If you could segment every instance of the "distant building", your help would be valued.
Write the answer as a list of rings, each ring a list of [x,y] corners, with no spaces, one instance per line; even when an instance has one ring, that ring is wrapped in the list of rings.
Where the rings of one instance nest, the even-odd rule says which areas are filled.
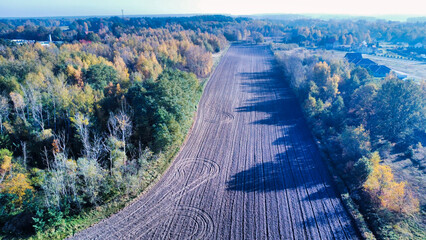
[[[364,68],[368,70],[374,77],[384,77],[391,72],[391,69],[386,66],[382,65],[379,65],[375,62],[369,59],[365,58],[363,58],[361,53],[346,53],[345,58],[348,62]]]
[[[353,63],[354,61],[358,61],[363,58],[361,53],[346,53],[345,58],[349,61],[347,62]]]
[[[376,70],[375,67],[371,66],[369,67],[370,71],[372,71],[374,76],[379,77],[384,77],[390,73],[391,71],[391,69],[384,65],[377,65],[376,64],[377,68]]]
[[[382,49],[377,49],[376,53],[379,54],[384,54],[384,50]]]
[[[13,40],[9,40],[17,44],[18,45],[28,44],[32,44],[35,43],[35,40],[31,40],[19,39],[11,39]]]
[[[368,67],[373,65],[377,65],[377,63],[375,63],[375,62],[371,60],[366,58],[363,58],[361,59],[357,62],[355,64],[365,68],[369,68]]]
[[[50,42],[48,41],[38,41],[36,42],[42,45],[40,46],[49,47],[50,46]]]
[[[17,44],[17,45],[30,44],[38,43],[42,46],[48,47],[52,43],[62,44],[64,42],[62,41],[52,41],[51,33],[50,35],[49,33],[48,40],[49,41],[37,41],[33,40],[17,39],[13,39],[9,41],[11,41]]]
[[[41,44],[41,45],[46,47],[50,46],[50,43],[52,43],[51,35],[49,33],[48,41],[37,41],[37,43]]]
[[[409,47],[409,44],[404,42],[399,42],[396,44],[397,48],[405,48]]]
[[[357,50],[360,52],[364,54],[370,54],[374,53],[375,49],[376,48],[371,45],[370,46],[368,45],[363,45]]]
[[[54,43],[59,44],[63,44],[63,41],[52,41],[51,33],[50,35],[49,33],[48,41],[40,41],[36,42],[39,43],[43,46],[47,47],[52,46],[50,45]]]
[[[420,43],[415,44],[414,47],[415,48],[422,48],[423,46],[423,44],[419,42]]]

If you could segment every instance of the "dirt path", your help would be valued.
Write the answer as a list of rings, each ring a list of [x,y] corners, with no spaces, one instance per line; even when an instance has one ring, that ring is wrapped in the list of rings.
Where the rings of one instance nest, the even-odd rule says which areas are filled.
[[[75,239],[340,239],[357,239],[357,235],[348,215],[331,185],[331,180],[310,135],[297,101],[289,88],[284,85],[275,68],[272,52],[263,46],[233,45],[220,62],[206,88],[199,107],[198,116],[187,142],[168,171],[154,187],[133,204],[111,217],[76,235]]]

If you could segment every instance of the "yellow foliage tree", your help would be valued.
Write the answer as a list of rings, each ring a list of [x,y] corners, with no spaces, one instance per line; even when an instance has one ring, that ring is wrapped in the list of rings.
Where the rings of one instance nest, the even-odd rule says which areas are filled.
[[[75,43],[71,44],[65,44],[61,45],[60,49],[61,51],[62,52],[77,52],[81,51],[82,45],[79,43]]]
[[[398,183],[394,181],[389,183],[388,187],[384,189],[383,194],[379,197],[382,206],[393,211],[402,212],[404,202],[405,188],[406,182],[402,182]]]
[[[364,184],[364,188],[369,192],[375,196],[379,197],[383,194],[385,189],[391,184],[394,178],[391,168],[389,166],[380,164],[381,159],[378,153],[374,152],[370,160],[373,164],[373,170]]]
[[[14,202],[19,205],[22,204],[23,196],[25,196],[27,190],[29,190],[33,191],[33,187],[30,184],[29,180],[28,180],[26,175],[22,173],[17,173],[19,174],[9,175],[5,181],[1,186],[1,192],[18,195],[18,199]]]
[[[127,67],[123,59],[120,55],[118,51],[115,51],[114,54],[114,66],[118,73],[119,79],[122,81],[126,81],[129,79],[129,75]]]
[[[330,77],[331,70],[329,65],[324,61],[325,62],[318,62],[314,67],[314,77],[315,83],[319,86],[325,86],[329,77]]]
[[[331,77],[327,78],[327,84],[326,91],[327,91],[329,95],[334,97],[338,94],[340,93],[338,89],[338,86],[341,81],[341,79],[339,75],[334,75]]]
[[[142,54],[140,55],[136,64],[136,69],[143,75],[145,80],[146,79],[151,78],[156,79],[161,72],[162,72],[162,68],[161,66],[158,62],[154,54],[152,53],[148,58],[144,55]]]
[[[399,183],[394,180],[394,176],[390,167],[386,165],[380,163],[381,160],[379,155],[376,151],[370,159],[373,165],[373,171],[371,172],[363,186],[365,188],[372,198],[378,200],[381,206],[382,207],[395,212],[402,213],[410,214],[419,211],[419,203],[418,199],[414,198],[410,191],[406,187],[406,182],[399,182]]]
[[[77,82],[78,86],[83,87],[84,85],[82,76],[82,72],[81,69],[75,69],[72,65],[68,65],[67,68],[67,72],[68,76],[74,78],[75,81]]]

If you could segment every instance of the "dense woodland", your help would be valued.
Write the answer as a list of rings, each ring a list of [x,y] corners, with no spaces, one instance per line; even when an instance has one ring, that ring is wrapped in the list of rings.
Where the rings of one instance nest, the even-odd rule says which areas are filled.
[[[366,41],[372,43],[380,40],[392,42],[425,43],[425,24],[379,21],[349,20],[329,21],[305,19],[288,21],[255,20],[212,15],[174,18],[145,18],[27,19],[0,19],[0,228],[4,234],[38,234],[66,223],[72,217],[121,197],[136,195],[161,172],[183,140],[191,124],[203,87],[200,79],[207,77],[212,69],[212,54],[224,49],[229,41],[252,40],[257,43],[263,42],[265,37],[280,37],[287,42],[301,44],[307,41],[319,46],[332,37],[344,44]],[[421,144],[425,137],[425,82],[400,81],[392,76],[382,79],[373,79],[365,69],[354,68],[345,62],[319,58],[303,53],[277,55],[284,73],[303,105],[315,136],[350,190],[351,196],[357,202],[374,233],[381,238],[398,238],[406,228],[409,234],[418,234],[409,223],[402,223],[407,216],[417,216],[420,209],[418,200],[405,182],[396,181],[389,167],[381,163],[380,159],[385,158],[394,151],[407,152],[420,167],[424,167],[424,149]],[[54,41],[65,41],[45,47],[38,43],[18,45],[7,39],[47,40],[50,33]]]
[[[326,157],[330,159],[334,169],[343,180],[351,197],[359,205],[360,209],[376,236],[381,239],[420,239],[424,237],[424,227],[421,219],[425,207],[420,205],[416,193],[407,182],[396,180],[390,166],[383,163],[382,159],[387,158],[392,154],[400,153],[411,158],[413,164],[421,170],[425,169],[425,149],[421,144],[425,142],[426,107],[426,81],[399,80],[396,76],[390,75],[383,79],[372,78],[366,69],[353,66],[342,60],[315,55],[305,49],[300,51],[278,52],[276,56],[286,78],[300,100],[313,133]],[[364,237],[370,237],[364,232]]]
[[[82,210],[100,205],[120,196],[137,194],[154,175],[160,163],[168,161],[185,136],[191,124],[202,89],[199,79],[207,76],[212,69],[212,54],[224,48],[227,43],[223,36],[183,29],[179,25],[172,28],[141,28],[128,33],[120,33],[119,39],[113,35],[102,36],[103,40],[67,43],[57,46],[44,47],[38,43],[19,46],[2,45],[0,53],[0,143],[1,147],[0,174],[1,193],[0,198],[0,223],[3,232],[12,234],[40,232],[59,224],[69,216],[79,214]]]
[[[66,41],[71,42],[76,40],[100,41],[111,35],[118,38],[125,34],[137,34],[142,30],[150,28],[164,28],[176,30],[192,30],[198,32],[206,32],[216,34],[222,34],[229,40],[245,40],[253,33],[260,33],[265,36],[272,37],[284,37],[284,41],[288,43],[295,43],[307,45],[322,46],[331,39],[335,39],[341,44],[350,44],[364,42],[370,43],[385,42],[396,43],[403,42],[413,45],[419,42],[426,46],[426,38],[424,34],[426,27],[423,21],[400,22],[396,21],[352,19],[348,20],[325,20],[304,18],[289,20],[254,20],[244,17],[233,17],[217,15],[209,15],[207,16],[179,17],[169,17],[157,18],[145,17],[121,18],[117,17],[105,18],[93,18],[77,19],[69,18],[55,19],[51,18],[43,19],[0,19],[0,37],[4,39],[21,39],[44,41],[48,40],[48,35],[52,34],[53,41]]]
[[[324,21],[311,19],[313,20],[300,20],[289,22],[285,22],[286,26],[294,29],[291,36],[290,41],[306,40],[320,42],[324,42],[331,37],[337,40],[342,44],[347,44],[358,43],[365,40],[368,43],[374,43],[378,41],[382,41],[395,43],[402,42],[406,42],[410,44],[425,43],[426,39],[424,32],[426,28],[425,24],[421,22],[410,23],[387,21],[382,20],[374,21],[360,20],[356,21],[350,20],[336,20]]]

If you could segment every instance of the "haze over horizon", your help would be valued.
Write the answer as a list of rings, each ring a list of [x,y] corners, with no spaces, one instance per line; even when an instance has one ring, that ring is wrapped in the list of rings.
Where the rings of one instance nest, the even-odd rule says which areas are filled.
[[[256,2],[251,2],[240,0],[160,0],[153,1],[145,0],[125,0],[121,1],[109,0],[77,0],[64,2],[60,2],[51,0],[40,0],[36,1],[26,0],[17,0],[13,1],[5,0],[0,0],[0,18],[19,17],[44,17],[67,16],[84,16],[121,15],[121,9],[124,9],[124,15],[186,14],[224,14],[241,15],[264,14],[330,14],[378,17],[388,15],[401,15],[426,16],[426,9],[420,5],[418,0],[406,0],[403,5],[398,1],[373,1],[365,0],[353,1],[325,0],[321,1],[307,0],[294,1],[284,0],[267,0]]]

